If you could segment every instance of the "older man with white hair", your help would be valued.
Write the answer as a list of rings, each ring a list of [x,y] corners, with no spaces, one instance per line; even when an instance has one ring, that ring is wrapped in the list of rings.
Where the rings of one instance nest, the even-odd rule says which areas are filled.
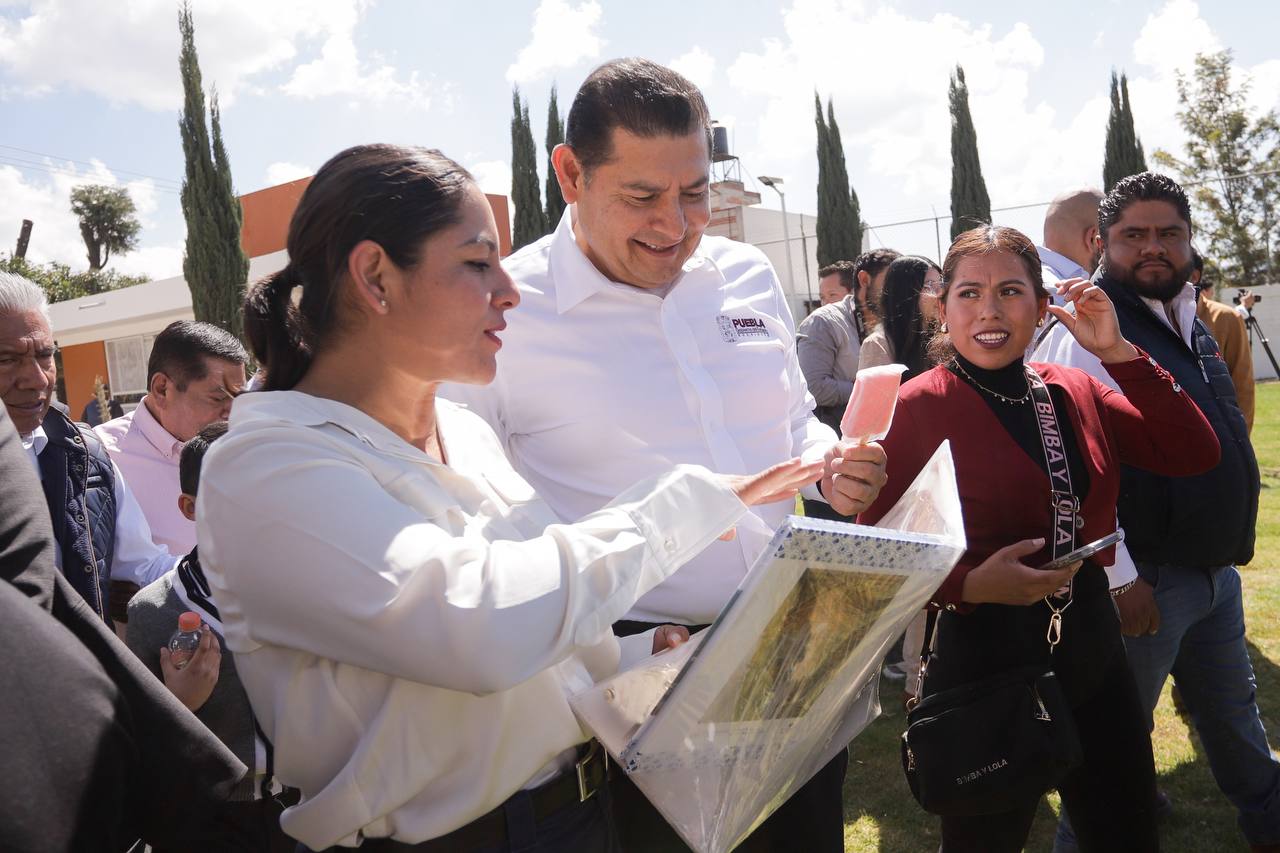
[[[56,374],[54,342],[45,294],[31,280],[0,270],[0,397],[40,478],[50,513],[55,539],[55,562],[71,585],[107,623],[111,622],[110,587],[113,579],[143,586],[172,568],[176,559],[152,541],[151,531],[132,493],[92,430],[71,420],[66,406],[54,401]]]

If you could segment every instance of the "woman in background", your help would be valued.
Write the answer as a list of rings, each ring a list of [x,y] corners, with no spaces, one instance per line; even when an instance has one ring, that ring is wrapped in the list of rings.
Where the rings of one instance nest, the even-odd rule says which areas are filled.
[[[919,256],[901,256],[893,261],[885,272],[879,308],[881,321],[861,345],[858,363],[859,369],[894,363],[904,364],[908,367],[902,378],[904,382],[934,366],[927,350],[938,322],[937,298],[942,286],[942,271],[933,261]]]

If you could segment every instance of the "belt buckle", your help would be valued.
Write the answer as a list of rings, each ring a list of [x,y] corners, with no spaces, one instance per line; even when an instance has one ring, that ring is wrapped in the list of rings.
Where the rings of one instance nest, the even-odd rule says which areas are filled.
[[[592,739],[586,755],[575,763],[575,767],[580,803],[584,803],[597,793],[598,788],[591,787],[588,773],[592,761],[601,758],[602,748],[598,740]]]

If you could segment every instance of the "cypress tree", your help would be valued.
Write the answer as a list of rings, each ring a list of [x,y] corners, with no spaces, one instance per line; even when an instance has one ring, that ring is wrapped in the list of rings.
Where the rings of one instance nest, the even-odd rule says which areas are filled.
[[[856,193],[850,189],[840,133],[835,118],[832,104],[829,99],[825,117],[819,96],[815,91],[815,122],[817,133],[818,183],[817,193],[816,250],[818,266],[824,266],[839,260],[853,260],[860,253],[861,233],[860,210]]]
[[[1144,152],[1137,135],[1128,94],[1127,78],[1123,73],[1118,77],[1113,69],[1111,77],[1111,106],[1107,126],[1103,181],[1105,191],[1109,191],[1121,179],[1147,170]]]
[[[991,221],[990,199],[982,176],[975,130],[968,104],[968,90],[963,68],[957,64],[955,73],[950,77],[949,96],[951,120],[952,185],[951,190],[951,240],[955,239],[962,232]]]
[[[551,160],[552,153],[556,146],[564,142],[565,126],[559,115],[556,88],[553,83],[550,95],[547,128],[545,144],[547,156],[547,173],[545,195],[545,210],[546,228],[548,232],[553,231],[559,223],[566,206]]]
[[[513,89],[513,116],[511,124],[512,150],[512,202],[514,206],[513,251],[537,240],[546,233],[545,216],[542,208],[539,181],[536,168],[536,147],[533,139],[529,117],[527,101],[522,103],[518,87]]]
[[[860,206],[849,180],[840,132],[834,114],[832,101],[829,97],[827,107],[827,122],[833,191],[836,197],[839,223],[834,246],[842,259],[853,260],[861,253],[862,227],[860,219]]]
[[[201,74],[194,42],[194,27],[190,5],[185,2],[179,11],[179,26],[182,44],[179,65],[184,91],[184,104],[179,124],[185,160],[185,171],[181,194],[181,203],[187,227],[183,272],[192,296],[193,312],[197,320],[213,323],[242,338],[242,304],[249,263],[240,243],[242,208],[234,191],[229,160],[221,134],[219,109],[216,90],[211,93],[212,138],[206,123],[205,104]]]

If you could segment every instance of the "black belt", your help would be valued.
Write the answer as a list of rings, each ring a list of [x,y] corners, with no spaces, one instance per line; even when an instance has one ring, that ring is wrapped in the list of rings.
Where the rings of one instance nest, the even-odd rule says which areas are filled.
[[[531,800],[535,821],[540,821],[565,808],[586,802],[605,786],[607,778],[605,754],[598,741],[592,740],[581,748],[580,756],[573,769],[532,790],[515,794],[527,793]],[[484,815],[446,835],[418,843],[408,843],[390,839],[366,839],[358,849],[361,853],[451,853],[503,845],[508,840],[507,825],[504,806],[500,805]],[[351,853],[351,848],[333,847],[321,853]]]

